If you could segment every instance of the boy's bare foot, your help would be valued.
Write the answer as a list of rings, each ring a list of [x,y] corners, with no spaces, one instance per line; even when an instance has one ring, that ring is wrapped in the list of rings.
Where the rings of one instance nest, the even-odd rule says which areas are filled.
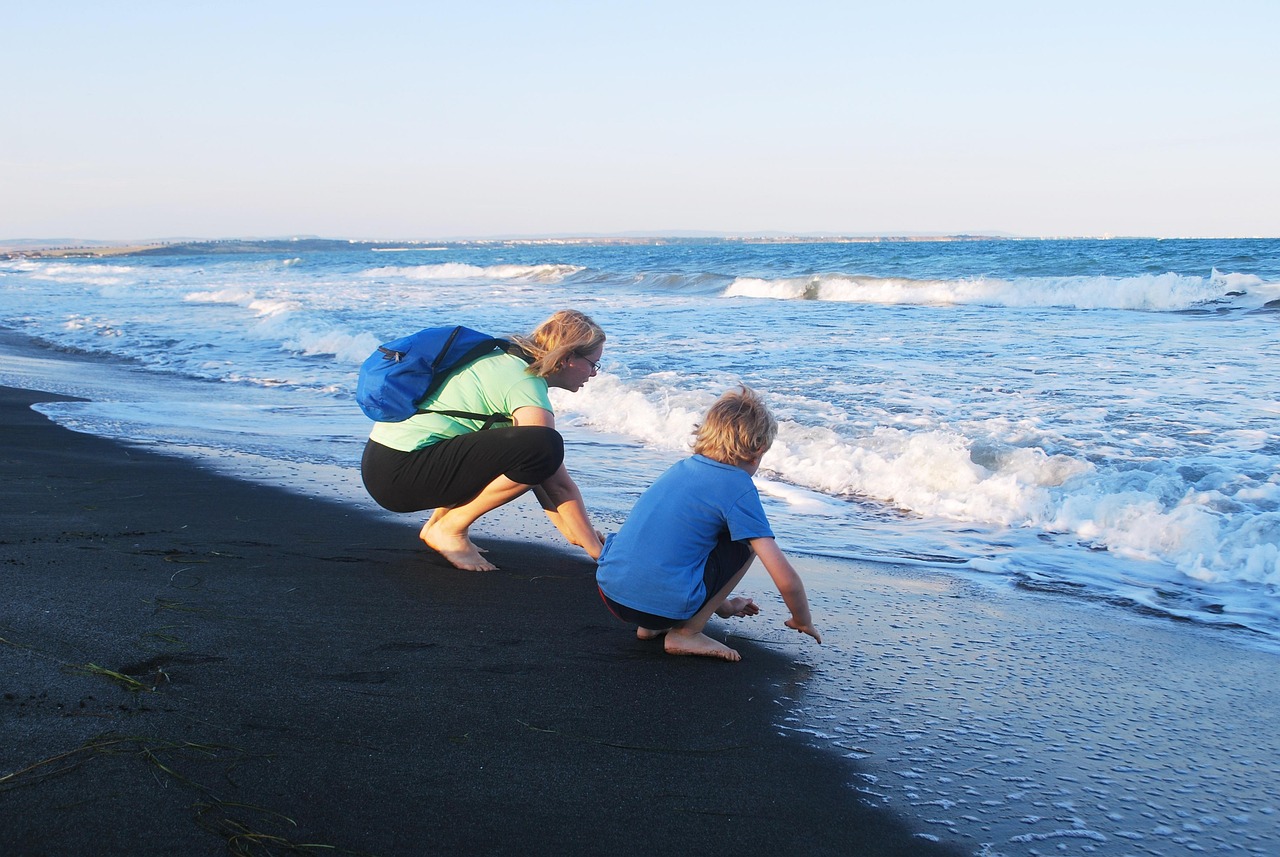
[[[721,606],[715,610],[716,615],[722,618],[745,617],[760,614],[760,609],[751,598],[743,597],[732,597],[725,600]]]
[[[666,636],[664,643],[664,649],[668,654],[679,655],[690,655],[717,658],[733,662],[741,661],[741,656],[737,651],[724,645],[700,632],[695,634],[681,633],[673,629]]]
[[[482,557],[480,551],[465,532],[461,533],[448,532],[438,524],[441,513],[438,509],[419,532],[421,540],[439,553],[451,564],[459,569],[475,571],[497,571],[497,567]]]
[[[653,640],[667,634],[669,629],[661,629],[657,630],[641,627],[637,627],[636,637],[640,640]]]

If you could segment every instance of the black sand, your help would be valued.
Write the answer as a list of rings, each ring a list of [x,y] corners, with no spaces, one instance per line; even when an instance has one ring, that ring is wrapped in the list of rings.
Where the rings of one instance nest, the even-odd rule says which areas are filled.
[[[59,397],[4,388],[0,390],[0,691],[0,855],[378,854],[527,854],[924,855],[956,852],[914,835],[900,820],[862,804],[850,784],[850,764],[778,734],[776,692],[799,668],[783,655],[740,640],[741,664],[663,656],[659,645],[636,642],[598,603],[590,561],[531,542],[487,542],[499,573],[453,571],[416,541],[415,532],[330,504],[220,477],[186,462],[58,428],[27,406]]]

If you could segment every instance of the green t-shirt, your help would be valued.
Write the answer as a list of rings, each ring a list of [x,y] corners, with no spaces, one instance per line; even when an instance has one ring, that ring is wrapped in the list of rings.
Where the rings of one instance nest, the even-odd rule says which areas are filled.
[[[528,364],[518,356],[500,352],[481,358],[452,373],[434,396],[419,403],[420,408],[461,411],[482,414],[500,413],[510,415],[518,408],[530,406],[553,412],[549,398],[547,380],[527,372]],[[484,423],[480,420],[468,420],[437,414],[419,414],[400,422],[376,422],[370,434],[371,439],[387,447],[407,452],[450,438],[479,430]]]

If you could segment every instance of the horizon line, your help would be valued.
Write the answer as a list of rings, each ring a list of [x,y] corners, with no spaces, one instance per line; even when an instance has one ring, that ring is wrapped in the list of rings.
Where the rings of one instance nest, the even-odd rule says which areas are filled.
[[[202,243],[323,241],[377,244],[480,243],[510,241],[553,242],[630,241],[639,242],[669,239],[744,241],[756,240],[835,241],[875,241],[947,239],[988,240],[1274,240],[1275,236],[1176,236],[1096,234],[1092,235],[1025,235],[995,230],[958,231],[845,232],[813,231],[790,232],[778,230],[742,231],[676,230],[632,231],[612,233],[520,233],[431,237],[336,237],[298,233],[280,235],[182,236],[112,239],[57,237],[31,238],[0,238],[0,248],[37,250],[120,247],[146,247]]]

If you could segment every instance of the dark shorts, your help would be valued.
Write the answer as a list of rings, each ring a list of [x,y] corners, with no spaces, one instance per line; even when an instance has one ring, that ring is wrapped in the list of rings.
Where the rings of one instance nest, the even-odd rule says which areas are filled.
[[[748,541],[731,541],[726,534],[721,536],[704,565],[704,582],[707,595],[699,610],[728,584],[751,558],[753,554]],[[684,620],[659,616],[634,609],[618,603],[600,591],[601,598],[612,613],[621,620],[651,630],[665,630]]]
[[[510,426],[468,433],[410,452],[397,451],[371,440],[366,443],[361,465],[362,478],[369,495],[382,507],[395,512],[412,512],[460,505],[474,498],[499,476],[505,476],[515,482],[531,486],[541,484],[559,469],[564,459],[564,438],[554,429],[542,426]]]

